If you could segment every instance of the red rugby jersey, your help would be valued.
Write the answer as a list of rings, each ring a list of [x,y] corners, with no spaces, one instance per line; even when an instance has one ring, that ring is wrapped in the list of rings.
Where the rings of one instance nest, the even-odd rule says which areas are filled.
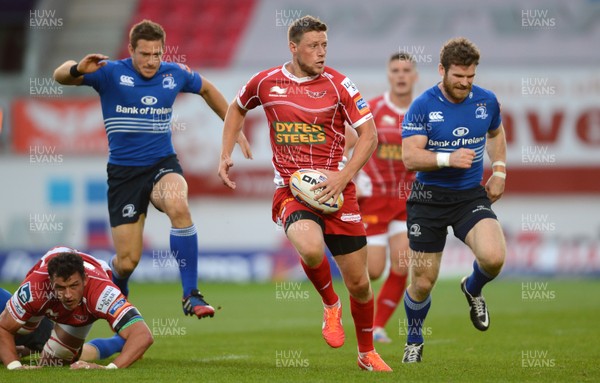
[[[286,187],[290,176],[297,170],[303,168],[334,170],[341,170],[345,143],[344,121],[355,128],[372,118],[368,105],[353,82],[346,76],[326,66],[322,74],[311,77],[298,78],[289,72],[284,65],[256,73],[239,92],[237,98],[238,105],[246,111],[262,105],[269,123],[270,137],[273,154],[272,161],[275,172],[274,182],[279,187]]]
[[[378,146],[357,177],[357,186],[360,190],[360,195],[365,197],[376,196],[383,196],[406,199],[410,191],[410,185],[414,179],[414,172],[407,171],[402,161],[402,131],[401,126],[405,111],[399,108],[390,101],[388,91],[382,95],[370,100],[369,102],[378,134]]]
[[[113,284],[109,275],[110,270],[106,262],[98,260],[90,255],[65,247],[56,247],[47,252],[29,272],[20,287],[11,298],[6,306],[9,312],[16,321],[23,324],[33,317],[45,316],[58,323],[74,326],[84,326],[92,323],[98,319],[105,319],[115,331],[126,323],[121,323],[123,318],[132,317],[131,309],[137,311],[133,305],[129,303],[117,286]],[[75,252],[83,258],[85,271],[88,279],[81,303],[73,310],[66,309],[56,296],[49,278],[47,267],[49,261],[58,254],[64,252]]]

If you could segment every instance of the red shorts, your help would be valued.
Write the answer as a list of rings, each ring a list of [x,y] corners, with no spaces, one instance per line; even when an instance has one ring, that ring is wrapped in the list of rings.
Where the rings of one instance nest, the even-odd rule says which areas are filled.
[[[374,197],[369,197],[361,198],[359,202],[361,212],[367,235],[369,236],[387,233],[390,222],[395,221],[407,221],[406,200],[394,197],[380,196]]]
[[[285,226],[285,223],[290,215],[297,211],[303,210],[312,212],[322,219],[325,225],[324,234],[342,235],[351,236],[366,236],[365,229],[362,220],[356,197],[355,185],[351,182],[347,186],[343,193],[344,197],[344,202],[341,209],[336,212],[328,214],[323,214],[297,201],[288,187],[284,187],[276,189],[273,199],[272,210],[272,217],[273,221],[280,225]]]

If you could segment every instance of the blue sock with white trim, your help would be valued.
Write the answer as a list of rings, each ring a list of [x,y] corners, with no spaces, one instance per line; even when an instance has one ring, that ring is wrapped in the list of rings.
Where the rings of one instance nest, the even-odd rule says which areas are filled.
[[[407,290],[404,295],[404,303],[407,319],[407,343],[424,343],[422,332],[423,323],[426,317],[431,304],[431,296],[428,296],[424,301],[420,302],[414,301],[409,295]]]
[[[113,283],[117,286],[126,297],[128,297],[129,293],[128,284],[129,276],[125,277],[121,277],[117,272],[113,264],[113,260],[115,259],[116,255],[115,253],[110,259],[109,261],[109,265],[111,269],[112,273],[112,279]]]
[[[186,297],[191,294],[192,290],[197,289],[198,277],[198,242],[197,229],[193,223],[190,227],[184,228],[171,228],[170,235],[170,244],[172,255],[177,261],[180,273],[183,290],[183,296]]]
[[[109,338],[97,338],[92,340],[88,343],[94,346],[98,351],[98,359],[105,359],[118,352],[121,352],[126,340],[116,333],[113,337]]]
[[[473,296],[477,296],[481,295],[481,291],[485,284],[496,278],[491,276],[487,273],[481,268],[479,266],[476,260],[473,263],[473,273],[467,278],[466,283],[466,288],[469,293]]]

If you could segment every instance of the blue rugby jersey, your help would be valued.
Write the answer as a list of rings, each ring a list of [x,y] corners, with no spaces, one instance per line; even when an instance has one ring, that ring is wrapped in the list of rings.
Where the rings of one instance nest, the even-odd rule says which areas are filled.
[[[432,171],[419,171],[416,176],[417,180],[424,184],[459,190],[471,189],[481,184],[483,173],[483,161],[485,153],[486,135],[487,131],[496,129],[501,125],[500,107],[495,95],[490,91],[474,85],[470,94],[461,103],[455,104],[446,99],[436,84],[414,100],[404,118],[402,126],[402,137],[406,138],[414,135],[425,135],[429,138],[425,149],[435,152],[452,152],[460,148],[468,148],[474,150],[476,155],[470,169],[460,169],[447,167]]]
[[[172,107],[178,93],[183,92],[198,93],[203,85],[199,74],[190,70],[186,65],[168,62],[162,62],[156,74],[150,80],[143,77],[133,68],[131,58],[115,61],[107,61],[107,65],[92,73],[83,75],[83,85],[91,86],[99,93],[109,148],[109,163],[127,166],[149,166],[163,158],[175,153],[171,139],[171,129]]]

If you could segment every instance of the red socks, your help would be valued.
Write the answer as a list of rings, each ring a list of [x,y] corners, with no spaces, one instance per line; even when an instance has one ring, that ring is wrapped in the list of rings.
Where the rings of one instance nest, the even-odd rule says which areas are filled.
[[[351,312],[354,322],[358,345],[358,352],[365,353],[374,350],[373,341],[373,324],[374,300],[372,297],[367,303],[361,303],[357,301],[351,296],[350,297]]]
[[[330,266],[327,256],[324,256],[321,264],[311,269],[301,258],[300,260],[303,268],[308,278],[322,297],[323,303],[330,306],[338,302],[339,298],[333,288]]]
[[[406,285],[407,275],[400,275],[390,271],[389,275],[382,286],[377,298],[376,312],[374,322],[374,327],[384,327],[393,313],[402,298]]]

